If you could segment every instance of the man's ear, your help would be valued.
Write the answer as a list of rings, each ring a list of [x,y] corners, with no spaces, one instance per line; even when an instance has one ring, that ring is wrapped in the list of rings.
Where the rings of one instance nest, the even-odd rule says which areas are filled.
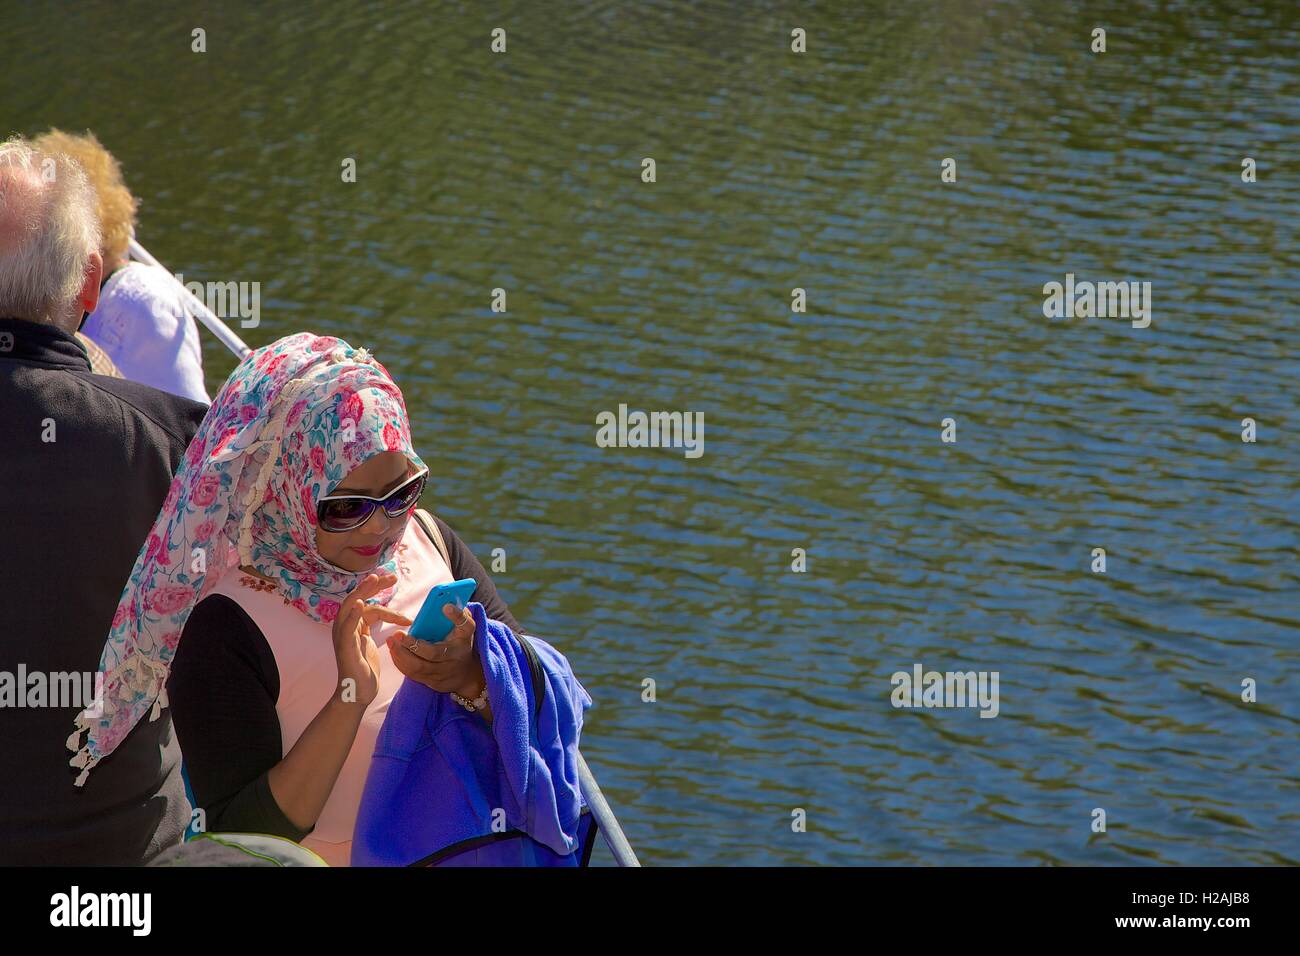
[[[100,288],[104,270],[103,260],[100,252],[96,251],[90,254],[86,269],[84,282],[78,294],[78,303],[84,313],[93,313],[98,303]]]

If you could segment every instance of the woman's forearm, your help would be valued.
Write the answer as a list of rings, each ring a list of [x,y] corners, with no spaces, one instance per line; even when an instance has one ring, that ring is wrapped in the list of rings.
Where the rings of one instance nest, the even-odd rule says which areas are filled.
[[[268,772],[268,781],[272,794],[284,815],[295,825],[309,830],[314,826],[328,799],[354,742],[365,708],[360,702],[347,703],[334,696],[319,712],[283,759]]]

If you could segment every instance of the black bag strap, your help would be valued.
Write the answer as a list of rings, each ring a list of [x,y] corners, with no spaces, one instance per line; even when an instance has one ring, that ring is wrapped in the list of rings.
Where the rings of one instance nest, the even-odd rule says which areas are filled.
[[[545,676],[538,655],[530,640],[523,633],[517,633],[516,636],[528,660],[530,669],[535,700],[534,720],[539,719],[546,685]]]
[[[544,673],[535,649],[529,639],[521,633],[514,633],[528,661],[536,705],[534,717],[539,717],[546,684]],[[421,526],[436,548],[454,577],[455,575],[444,538],[430,514],[422,509],[416,509],[415,515]]]

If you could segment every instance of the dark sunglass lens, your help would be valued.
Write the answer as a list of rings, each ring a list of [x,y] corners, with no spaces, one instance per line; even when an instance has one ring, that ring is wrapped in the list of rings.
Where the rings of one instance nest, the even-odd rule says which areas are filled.
[[[327,530],[344,530],[368,517],[374,506],[371,502],[356,497],[325,502],[321,505],[318,515],[320,525]]]
[[[385,509],[390,516],[398,517],[416,505],[420,497],[424,483],[423,477],[409,484],[385,501]]]

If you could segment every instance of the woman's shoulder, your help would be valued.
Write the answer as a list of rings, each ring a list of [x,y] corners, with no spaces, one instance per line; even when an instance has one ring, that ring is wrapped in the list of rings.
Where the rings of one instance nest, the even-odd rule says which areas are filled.
[[[193,614],[202,611],[207,613],[230,612],[237,610],[242,611],[239,601],[230,595],[221,591],[215,590],[205,596],[195,604]]]
[[[278,670],[268,640],[253,619],[237,600],[225,593],[211,593],[197,603],[187,619],[172,667],[172,676],[187,684],[204,681],[210,678],[229,679],[232,666],[250,672],[253,678],[268,688],[275,686],[278,694]]]
[[[252,618],[237,599],[226,593],[216,592],[207,595],[195,605],[186,622],[184,633],[188,634],[192,630],[211,630],[234,635],[243,633],[260,635],[260,630]]]

